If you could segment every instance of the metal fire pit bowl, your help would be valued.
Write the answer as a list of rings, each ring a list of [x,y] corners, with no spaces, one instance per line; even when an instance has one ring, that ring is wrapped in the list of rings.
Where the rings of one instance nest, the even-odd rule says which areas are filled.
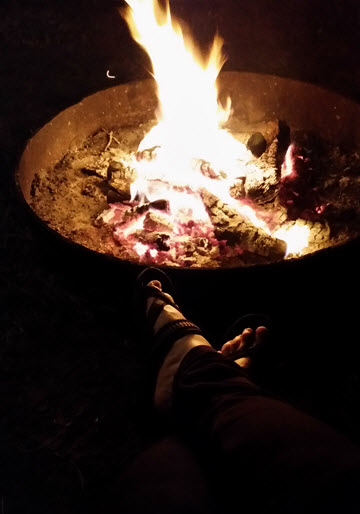
[[[275,118],[285,121],[293,129],[311,130],[333,142],[352,144],[360,147],[360,106],[354,102],[330,91],[310,84],[275,76],[238,72],[224,72],[219,76],[220,98],[230,96],[235,116],[245,124]],[[150,79],[121,85],[95,93],[59,114],[42,128],[28,143],[21,158],[16,175],[16,181],[22,197],[38,219],[44,224],[31,208],[31,185],[35,174],[58,163],[69,150],[75,150],[82,145],[85,139],[101,129],[111,130],[146,122],[154,117],[154,111],[157,104],[154,80]],[[72,245],[81,246],[51,229],[52,233]],[[311,258],[314,254],[310,254],[295,261]],[[329,248],[318,252],[322,254],[334,248]],[[108,255],[99,254],[102,258],[109,259]],[[87,248],[86,252],[97,253]]]

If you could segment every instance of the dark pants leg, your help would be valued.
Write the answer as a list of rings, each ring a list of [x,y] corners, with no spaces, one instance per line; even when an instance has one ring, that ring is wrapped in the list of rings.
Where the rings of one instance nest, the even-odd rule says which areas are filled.
[[[189,351],[182,361],[175,377],[173,388],[173,415],[176,423],[191,446],[199,452],[212,470],[213,480],[224,493],[224,499],[231,499],[237,512],[272,512],[293,514],[300,512],[360,512],[360,449],[324,424],[278,400],[267,396],[257,387],[246,379],[241,368],[208,347],[200,346]]]
[[[209,488],[205,473],[196,455],[178,436],[170,435],[157,442],[137,456],[118,480],[116,486],[116,496],[121,499],[117,502],[117,512],[124,514],[218,514],[223,511],[217,508],[216,499]]]

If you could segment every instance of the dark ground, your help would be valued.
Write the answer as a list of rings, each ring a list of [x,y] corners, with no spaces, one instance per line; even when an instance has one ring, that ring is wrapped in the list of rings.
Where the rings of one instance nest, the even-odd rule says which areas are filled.
[[[0,495],[1,514],[88,511],[103,504],[105,486],[111,485],[132,456],[159,436],[155,423],[146,422],[146,410],[141,409],[144,362],[140,349],[128,336],[132,284],[138,270],[108,264],[60,246],[32,223],[16,197],[13,180],[15,167],[27,140],[57,113],[91,93],[113,85],[146,76],[147,60],[129,35],[113,0],[57,1],[3,0],[0,7],[1,89],[0,145],[1,161],[1,313],[0,382],[1,386]],[[294,265],[238,272],[173,274],[181,301],[194,320],[202,324],[211,338],[220,333],[234,314],[261,309],[271,313],[280,329],[278,345],[284,364],[271,380],[272,388],[360,443],[360,398],[359,337],[357,332],[359,281],[359,243]],[[360,9],[357,0],[300,1],[282,2],[236,0],[176,0],[172,4],[190,20],[201,42],[209,40],[216,24],[227,43],[228,60],[225,69],[271,73],[317,83],[360,101],[359,33]],[[117,78],[112,80],[105,77],[107,69]],[[116,497],[111,501],[116,509]]]

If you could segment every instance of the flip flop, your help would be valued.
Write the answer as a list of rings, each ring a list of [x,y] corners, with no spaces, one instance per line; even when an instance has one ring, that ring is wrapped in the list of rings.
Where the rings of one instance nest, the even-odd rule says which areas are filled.
[[[269,329],[271,329],[272,322],[270,317],[268,315],[260,313],[251,313],[240,317],[235,321],[225,333],[222,338],[221,343],[221,348],[227,342],[233,339],[237,336],[241,334],[246,328],[251,328],[255,332],[259,326],[264,326]],[[258,350],[260,345],[257,343],[253,343],[253,344],[236,352],[234,359],[235,360],[246,357],[250,357],[254,355]]]
[[[139,274],[136,280],[135,297],[134,301],[137,318],[143,318],[143,325],[147,327],[148,333],[152,334],[152,329],[165,304],[171,305],[178,310],[180,310],[178,306],[165,295],[164,292],[174,297],[175,289],[173,283],[167,274],[158,268],[152,267],[148,267]],[[148,283],[155,280],[160,281],[162,288],[161,292],[158,288],[148,285]],[[155,297],[155,299],[151,306],[146,316],[146,303],[149,297]]]
[[[136,280],[135,297],[135,309],[138,319],[142,320],[143,335],[149,340],[150,358],[155,367],[160,367],[162,361],[174,343],[179,339],[190,334],[198,334],[203,335],[201,329],[196,325],[190,321],[185,319],[171,321],[164,325],[154,336],[153,328],[157,320],[165,305],[170,305],[180,311],[176,303],[167,296],[167,294],[173,296],[175,290],[172,282],[166,273],[157,268],[149,267],[140,273]],[[147,285],[154,280],[160,280],[162,287],[162,291],[155,287]],[[149,297],[155,297],[155,299],[146,315],[146,302]]]

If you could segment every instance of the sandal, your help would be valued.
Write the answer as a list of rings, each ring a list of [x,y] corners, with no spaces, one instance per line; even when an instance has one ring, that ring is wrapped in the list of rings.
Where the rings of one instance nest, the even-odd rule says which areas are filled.
[[[272,322],[270,317],[268,315],[259,313],[260,314],[250,314],[244,315],[237,319],[225,333],[222,338],[221,347],[227,342],[233,339],[237,336],[241,334],[247,328],[251,328],[255,332],[259,326],[264,326],[269,329],[271,329]],[[247,347],[242,349],[235,353],[234,357],[231,358],[235,360],[246,357],[250,357],[254,356],[262,345],[258,343],[254,343]]]
[[[159,369],[163,360],[174,343],[179,339],[187,335],[194,334],[198,334],[203,335],[201,329],[189,320],[183,319],[171,321],[160,328],[158,332],[154,334],[153,328],[160,314],[165,306],[170,305],[180,311],[178,305],[165,294],[165,292],[173,296],[174,292],[174,287],[169,277],[161,269],[150,267],[142,271],[137,278],[135,296],[135,311],[137,315],[143,322],[143,336],[151,340],[150,351],[150,357],[154,365]],[[147,285],[152,280],[160,280],[162,287],[162,291],[155,287]],[[149,310],[146,315],[146,301],[151,297],[155,298]]]

